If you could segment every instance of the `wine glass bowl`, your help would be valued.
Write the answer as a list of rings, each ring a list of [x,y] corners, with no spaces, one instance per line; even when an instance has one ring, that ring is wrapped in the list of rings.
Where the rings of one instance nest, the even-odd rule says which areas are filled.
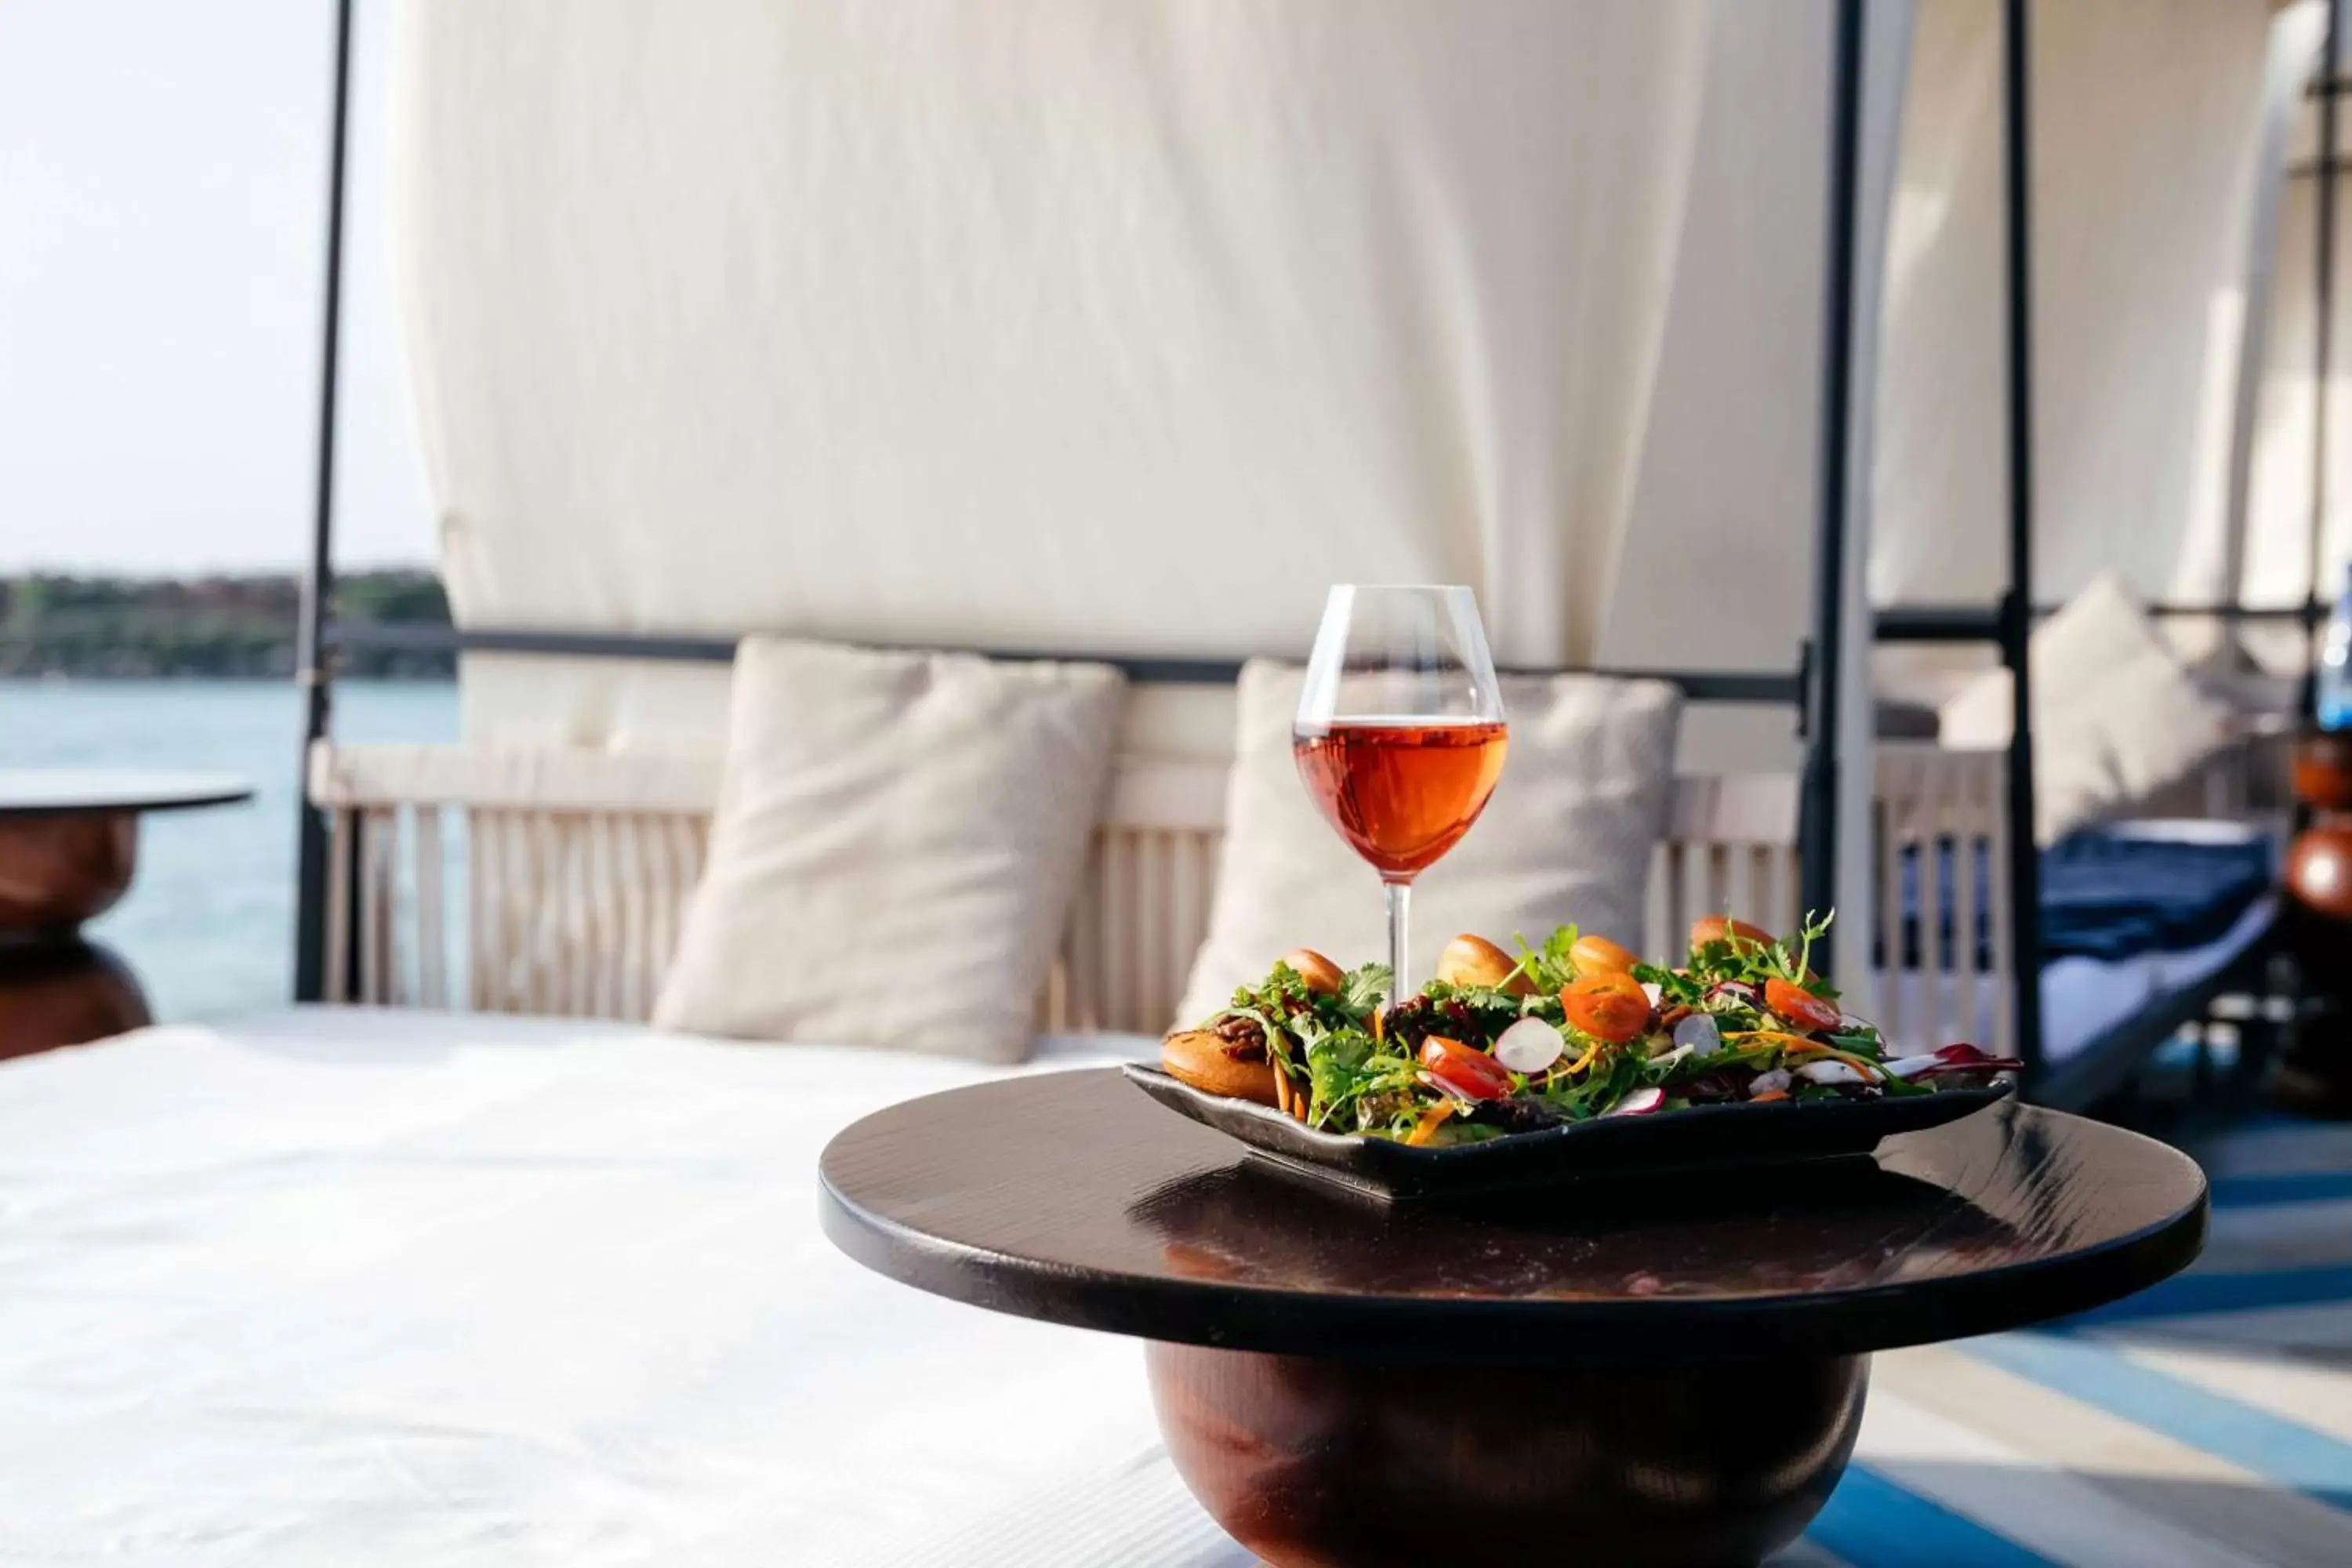
[[[1507,730],[1497,681],[1474,596],[1459,585],[1339,585],[1330,589],[1294,721],[1294,754],[1303,781],[1328,822],[1380,875],[1387,892],[1392,998],[1407,990],[1409,888],[1414,877],[1445,854],[1479,817],[1499,776],[1507,752]]]

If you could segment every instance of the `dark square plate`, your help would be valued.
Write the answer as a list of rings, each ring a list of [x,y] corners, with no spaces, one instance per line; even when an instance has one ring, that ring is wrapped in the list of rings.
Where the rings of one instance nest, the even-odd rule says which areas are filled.
[[[1605,1118],[1449,1148],[1416,1148],[1388,1140],[1316,1131],[1268,1107],[1200,1091],[1153,1067],[1129,1063],[1121,1069],[1139,1089],[1169,1109],[1232,1136],[1260,1155],[1288,1167],[1386,1198],[1436,1197],[1542,1186],[1578,1180],[1766,1164],[1867,1154],[1886,1136],[1948,1124],[2007,1097],[2011,1084],[1875,1100],[1702,1106],[1635,1117]]]

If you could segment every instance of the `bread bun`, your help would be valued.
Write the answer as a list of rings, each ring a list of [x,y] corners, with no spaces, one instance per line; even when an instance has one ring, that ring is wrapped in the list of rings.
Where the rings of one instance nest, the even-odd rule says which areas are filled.
[[[1607,937],[1597,935],[1583,935],[1570,947],[1570,961],[1579,977],[1604,973],[1631,973],[1638,959],[1633,952]]]
[[[1286,953],[1280,962],[1299,974],[1309,992],[1320,994],[1338,994],[1344,984],[1344,973],[1333,961],[1314,950],[1301,948]]]
[[[1514,973],[1518,961],[1495,944],[1476,935],[1464,933],[1448,942],[1439,956],[1434,977],[1454,986],[1498,987],[1518,996],[1533,994],[1533,982],[1523,973]]]
[[[1721,916],[1706,916],[1695,922],[1689,934],[1691,947],[1695,949],[1735,936],[1744,941],[1769,945],[1778,940],[1771,933],[1751,923]]]
[[[1203,1092],[1274,1106],[1276,1102],[1275,1070],[1261,1047],[1237,1044],[1207,1028],[1171,1033],[1162,1040],[1161,1066],[1171,1076]]]

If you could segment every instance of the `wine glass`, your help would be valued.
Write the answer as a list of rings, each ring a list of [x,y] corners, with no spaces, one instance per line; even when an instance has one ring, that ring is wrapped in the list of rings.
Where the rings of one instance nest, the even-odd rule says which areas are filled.
[[[1482,813],[1503,768],[1508,739],[1501,696],[1475,597],[1465,585],[1336,585],[1329,591],[1294,722],[1294,755],[1303,781],[1328,819],[1381,876],[1386,895],[1392,1004],[1408,991],[1409,900],[1412,879],[1454,845]]]

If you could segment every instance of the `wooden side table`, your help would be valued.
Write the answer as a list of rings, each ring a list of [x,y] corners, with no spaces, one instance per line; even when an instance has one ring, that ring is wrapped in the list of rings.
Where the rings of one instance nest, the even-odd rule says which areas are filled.
[[[2291,779],[2296,798],[2312,812],[2310,823],[2292,844],[2286,857],[2282,937],[2300,973],[2304,1002],[2273,1083],[2273,1094],[2284,1106],[2307,1114],[2352,1117],[2352,734],[2313,731],[2297,742]]]
[[[2189,1158],[2151,1140],[2074,1117],[2005,1102],[1944,1128],[1885,1140],[1874,1156],[1677,1183],[1655,1179],[1460,1204],[1381,1204],[1279,1169],[1217,1133],[1154,1105],[1113,1070],[1014,1078],[912,1100],[854,1123],[821,1156],[824,1226],[849,1257],[902,1282],[980,1307],[1139,1338],[1168,1451],[1187,1485],[1228,1533],[1276,1568],[1406,1568],[1410,1565],[1753,1564],[1801,1532],[1840,1479],[1861,1423],[1871,1351],[2011,1329],[2127,1295],[2185,1267],[2203,1241],[2207,1184]]]
[[[116,904],[131,885],[136,867],[139,818],[143,813],[233,804],[250,798],[250,785],[222,775],[139,770],[0,769],[0,1058],[88,1042],[149,1024],[152,1016],[134,975],[116,955],[80,936],[81,926]]]

